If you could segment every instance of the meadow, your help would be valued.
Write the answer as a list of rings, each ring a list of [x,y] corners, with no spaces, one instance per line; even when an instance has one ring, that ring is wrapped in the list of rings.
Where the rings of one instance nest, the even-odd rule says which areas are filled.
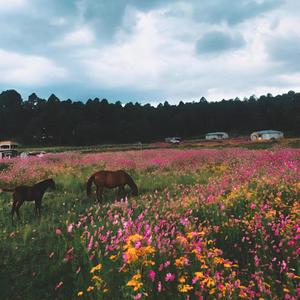
[[[300,295],[300,200],[300,149],[294,148],[263,149],[253,150],[229,147],[225,149],[154,149],[91,153],[70,152],[62,153],[50,153],[42,157],[19,158],[0,161],[0,187],[11,187],[21,184],[32,184],[44,178],[52,177],[56,183],[56,189],[47,192],[43,200],[42,217],[39,221],[35,216],[33,203],[25,203],[20,209],[22,220],[12,227],[10,217],[11,193],[0,193],[0,283],[1,299],[239,299],[298,299]],[[124,169],[132,176],[139,188],[139,196],[116,199],[116,190],[106,190],[104,196],[105,204],[99,205],[86,196],[86,181],[93,172],[103,169]]]

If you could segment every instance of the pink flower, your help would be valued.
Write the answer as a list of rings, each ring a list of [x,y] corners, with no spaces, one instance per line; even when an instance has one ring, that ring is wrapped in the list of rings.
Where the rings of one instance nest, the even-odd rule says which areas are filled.
[[[254,258],[255,264],[255,266],[258,267],[259,265],[260,260],[259,259],[257,255],[256,254]]]
[[[162,288],[162,286],[161,281],[158,282],[157,291],[160,292],[161,292]]]
[[[63,284],[63,282],[61,281],[58,283],[57,284],[55,287],[55,290],[58,290]]]
[[[175,277],[175,275],[169,272],[170,273],[167,273],[165,277],[165,281],[174,281]]]
[[[142,293],[138,293],[134,298],[134,300],[138,300],[142,298]]]
[[[154,282],[156,274],[155,271],[151,270],[149,270],[148,275],[151,281]]]
[[[62,233],[62,232],[58,227],[55,232],[57,236],[58,235],[61,235]]]
[[[164,264],[164,266],[165,268],[169,266],[170,265],[170,261],[166,261]]]
[[[71,233],[73,228],[73,224],[72,223],[68,225],[67,230],[68,233]]]
[[[91,250],[93,243],[93,236],[91,236],[88,246],[88,250],[87,248],[88,252]]]

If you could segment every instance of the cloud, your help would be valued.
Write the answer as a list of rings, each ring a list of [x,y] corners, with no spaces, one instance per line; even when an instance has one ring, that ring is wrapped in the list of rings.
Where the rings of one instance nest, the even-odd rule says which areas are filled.
[[[235,34],[235,35],[228,33],[220,31],[211,31],[206,33],[197,41],[196,46],[196,50],[198,54],[213,54],[222,52],[230,50],[237,49],[241,47],[245,44],[245,42],[241,34]]]
[[[7,52],[7,51],[0,49],[0,76],[2,85],[6,83],[23,86],[30,86],[43,85],[57,79],[61,80],[65,77],[67,73],[64,69],[60,67],[55,65],[52,61],[47,58],[39,56],[27,55],[22,55],[18,53]]]
[[[64,98],[71,97],[78,100],[84,100],[98,96],[120,101],[150,101],[157,102],[166,100],[172,102],[196,100],[204,96],[212,100],[238,96],[242,98],[252,94],[282,91],[300,88],[299,61],[299,40],[298,25],[300,20],[298,12],[299,4],[294,0],[250,0],[230,1],[230,6],[227,0],[205,0],[201,1],[161,0],[146,1],[134,0],[116,0],[112,1],[96,0],[53,1],[39,0],[18,0],[6,1],[0,0],[6,7],[0,14],[0,87],[4,89],[17,85],[22,93],[36,91],[46,98],[53,92]]]
[[[281,0],[263,0],[259,1],[251,0],[246,0],[230,1],[230,5],[228,0],[210,0],[208,1],[199,1],[194,3],[194,17],[197,21],[201,22],[216,23],[220,23],[225,22],[231,25],[235,25],[248,19],[254,18],[259,16],[267,12],[280,6],[285,1]]]
[[[54,46],[63,47],[82,46],[86,46],[91,44],[95,41],[95,37],[93,32],[90,28],[86,27],[81,27],[65,34],[64,36],[53,43]]]
[[[27,5],[27,0],[0,0],[0,14],[7,13],[14,13],[15,11],[15,10],[23,8]]]
[[[300,35],[293,35],[283,36],[271,40],[268,45],[268,53],[272,61],[276,61],[277,64],[281,64],[283,68],[287,71],[300,72],[300,65],[299,61],[300,55]]]

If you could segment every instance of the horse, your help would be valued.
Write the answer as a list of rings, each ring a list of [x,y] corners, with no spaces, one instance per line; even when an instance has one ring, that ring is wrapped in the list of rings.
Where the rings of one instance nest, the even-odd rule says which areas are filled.
[[[90,176],[87,182],[86,188],[87,196],[91,196],[91,187],[93,182],[96,186],[96,194],[98,202],[102,202],[103,198],[103,191],[104,187],[111,189],[118,187],[119,189],[119,194],[124,192],[124,188],[127,183],[131,189],[132,195],[137,196],[138,194],[138,188],[130,175],[123,170],[111,171],[102,170],[97,172]]]
[[[20,220],[19,209],[25,201],[35,201],[35,212],[38,217],[42,216],[41,215],[41,202],[44,195],[47,189],[50,188],[55,189],[55,181],[51,178],[39,182],[32,186],[21,185],[16,187],[12,189],[0,188],[0,192],[13,192],[13,201],[11,215],[12,225],[13,223],[14,212],[17,214],[19,220]]]

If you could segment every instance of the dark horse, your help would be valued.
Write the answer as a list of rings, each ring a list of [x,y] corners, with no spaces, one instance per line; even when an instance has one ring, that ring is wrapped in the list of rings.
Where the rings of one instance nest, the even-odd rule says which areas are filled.
[[[98,202],[102,202],[102,198],[103,192],[104,187],[112,189],[118,187],[119,189],[119,193],[124,193],[124,187],[126,184],[130,186],[133,195],[135,196],[138,194],[138,190],[137,186],[129,174],[122,170],[114,171],[106,171],[102,170],[104,171],[99,171],[95,173],[88,179],[87,184],[87,195],[90,196],[91,194],[91,187],[93,182],[96,186],[96,193]]]
[[[41,216],[41,203],[43,196],[46,191],[47,188],[55,188],[55,183],[53,179],[46,179],[32,186],[26,186],[24,185],[18,186],[13,189],[6,189],[4,188],[0,189],[0,191],[7,192],[12,192],[13,194],[13,201],[11,213],[12,225],[13,223],[13,219],[15,211],[20,220],[19,209],[25,201],[35,201],[35,209],[36,215]]]

